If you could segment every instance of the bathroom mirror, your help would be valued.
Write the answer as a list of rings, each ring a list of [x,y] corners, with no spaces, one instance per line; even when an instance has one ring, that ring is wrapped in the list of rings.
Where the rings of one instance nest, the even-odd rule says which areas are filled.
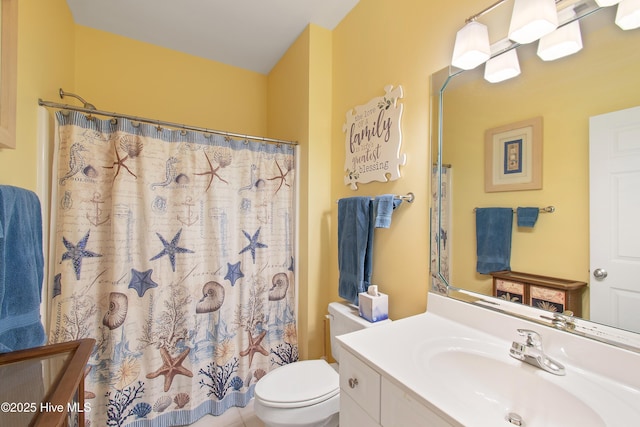
[[[640,106],[640,48],[640,29],[624,31],[614,24],[616,7],[600,8],[592,0],[568,1],[568,5],[578,12],[584,48],[576,54],[553,61],[542,61],[536,54],[537,42],[516,47],[522,74],[512,79],[492,84],[483,79],[484,65],[468,72],[452,68],[443,69],[432,76],[432,156],[434,164],[431,267],[433,291],[471,300],[485,306],[528,318],[542,324],[554,325],[553,313],[492,297],[493,283],[491,275],[476,273],[476,248],[475,209],[481,207],[554,207],[554,213],[540,213],[533,228],[526,229],[513,225],[510,269],[514,271],[584,282],[591,286],[589,227],[589,117]],[[485,192],[485,132],[532,119],[542,117],[542,188],[532,190]],[[590,321],[589,287],[582,294],[582,319],[577,319],[566,329],[640,352],[640,334]],[[492,44],[505,37],[513,2],[508,1],[478,20],[488,25]]]

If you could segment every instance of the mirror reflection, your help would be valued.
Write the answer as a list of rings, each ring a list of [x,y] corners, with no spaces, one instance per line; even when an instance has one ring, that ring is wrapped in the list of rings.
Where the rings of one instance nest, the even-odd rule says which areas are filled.
[[[614,24],[615,8],[601,9],[581,19],[583,49],[573,55],[553,61],[542,61],[536,54],[537,42],[517,47],[521,71],[518,77],[498,83],[490,83],[484,79],[484,65],[469,71],[448,68],[431,77],[435,103],[441,91],[440,106],[434,105],[432,111],[442,110],[441,116],[433,118],[434,127],[438,124],[440,141],[434,140],[434,156],[442,165],[441,174],[434,177],[434,192],[443,198],[436,204],[442,211],[434,218],[433,226],[440,244],[433,249],[432,271],[438,272],[443,284],[490,296],[498,294],[504,299],[514,300],[516,292],[496,292],[493,275],[479,272],[476,219],[479,208],[553,208],[553,212],[539,212],[532,226],[518,226],[515,211],[511,230],[510,269],[514,275],[524,274],[528,280],[551,280],[551,290],[582,284],[572,295],[574,312],[586,319],[640,333],[640,288],[637,279],[640,268],[640,228],[636,223],[640,213],[638,190],[640,172],[626,172],[630,179],[618,181],[620,200],[613,201],[608,193],[595,199],[589,192],[596,186],[590,183],[590,127],[594,126],[590,118],[640,106],[640,48],[640,29],[624,31]],[[541,168],[542,188],[526,189],[487,190],[487,180],[496,180],[485,174],[487,151],[492,145],[486,141],[505,129],[540,117]],[[607,251],[614,247],[621,253],[604,255],[606,263],[617,256],[626,267],[635,268],[635,289],[618,290],[621,276],[609,274],[607,278],[594,278],[592,273],[605,265],[593,265],[590,260],[594,248],[603,248]],[[596,217],[591,209],[594,204],[618,208],[600,227],[608,236],[609,242],[591,242],[590,220]],[[624,145],[627,151],[618,151],[618,157],[631,159],[631,153],[640,151],[640,128],[626,125],[627,135],[609,146]],[[566,312],[568,304],[534,304],[533,289],[521,290],[526,303],[554,312]],[[526,142],[518,161],[526,163]],[[591,158],[592,164],[605,160]],[[564,285],[553,286],[554,281]]]

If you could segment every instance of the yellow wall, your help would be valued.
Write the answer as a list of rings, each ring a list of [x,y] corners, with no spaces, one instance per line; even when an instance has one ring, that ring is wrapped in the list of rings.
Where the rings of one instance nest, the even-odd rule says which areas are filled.
[[[301,35],[269,74],[268,95],[269,134],[275,137],[298,141],[300,150],[300,180],[299,184],[300,198],[300,241],[298,265],[299,341],[301,358],[315,358],[328,354],[325,339],[325,317],[330,283],[328,261],[330,234],[329,213],[331,209],[330,177],[331,155],[330,137],[331,125],[331,32],[311,24]]]
[[[485,2],[477,0],[457,1],[454,9],[447,2],[430,2],[419,0],[362,0],[333,32],[333,103],[331,181],[333,199],[357,195],[398,194],[415,193],[416,199],[412,205],[404,204],[394,212],[391,229],[376,229],[374,240],[374,257],[372,282],[379,285],[381,291],[389,294],[389,312],[391,319],[403,317],[425,311],[429,282],[429,200],[430,142],[429,115],[430,75],[448,64],[455,34],[465,18],[486,6]],[[386,85],[402,86],[404,91],[402,124],[403,140],[400,151],[407,154],[407,164],[400,168],[401,178],[393,182],[361,184],[356,192],[344,185],[345,134],[341,131],[348,110],[383,94]],[[337,300],[338,273],[337,268],[337,205],[332,205],[331,281],[331,300]]]
[[[556,213],[540,215],[534,229],[513,227],[511,270],[589,282],[589,134],[588,117],[635,106],[640,98],[640,86],[631,84],[640,74],[640,33],[622,31],[614,25],[609,25],[595,33],[583,36],[584,50],[572,56],[550,63],[543,63],[533,54],[527,59],[521,58],[522,77],[497,84],[485,83],[481,76],[461,87],[453,87],[445,91],[445,146],[443,162],[453,164],[453,183],[454,228],[451,243],[453,261],[452,282],[483,293],[491,293],[491,277],[475,273],[475,207],[502,206],[556,206]],[[485,130],[538,116],[543,117],[543,188],[539,190],[484,193],[484,134]],[[610,66],[618,70],[614,78],[602,79],[603,67]],[[585,293],[584,318],[588,313],[588,293]],[[558,66],[565,70],[561,75],[558,71]],[[567,68],[576,71],[567,73]]]
[[[75,63],[75,88],[77,93],[100,109],[220,130],[252,135],[266,135],[267,77],[261,74],[171,50],[82,26],[76,26]]]
[[[328,290],[332,289],[332,281],[330,275],[330,249],[332,241],[331,236],[331,211],[336,201],[332,197],[330,184],[332,152],[331,142],[332,74],[332,34],[327,30],[312,26],[311,50],[309,72],[310,91],[309,126],[309,144],[306,153],[308,165],[305,169],[309,175],[307,185],[301,188],[308,194],[308,228],[306,236],[309,252],[306,258],[309,267],[307,284],[309,309],[307,314],[309,318],[309,324],[307,328],[307,340],[303,349],[308,348],[307,354],[303,351],[302,355],[314,358],[320,355],[330,355],[330,349],[328,345],[328,331],[327,306],[330,301]]]
[[[0,149],[0,183],[36,190],[36,162],[38,153],[36,151],[38,99],[43,98],[57,100],[59,87],[74,89],[74,53],[73,48],[75,37],[72,17],[64,0],[52,0],[44,2],[36,0],[19,0],[18,5],[18,39],[16,149]]]

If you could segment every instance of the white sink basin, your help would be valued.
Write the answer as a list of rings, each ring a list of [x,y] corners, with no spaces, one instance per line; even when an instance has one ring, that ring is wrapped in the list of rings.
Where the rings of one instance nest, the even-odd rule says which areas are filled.
[[[345,348],[359,356],[383,376],[403,386],[413,398],[453,426],[494,427],[510,427],[509,414],[520,417],[525,427],[573,426],[619,426],[638,425],[640,418],[640,355],[561,331],[450,299],[430,294],[428,312],[377,327],[341,336],[340,341]],[[555,375],[509,356],[512,342],[525,339],[516,332],[520,328],[534,330],[541,335],[545,353],[565,366],[565,376]]]
[[[525,426],[571,426],[592,427],[607,426],[606,422],[587,404],[567,389],[559,386],[556,382],[565,382],[569,389],[572,382],[572,378],[559,377],[519,361],[508,356],[508,348],[472,339],[454,339],[424,342],[417,354],[424,366],[439,383],[437,387],[444,393],[450,393],[452,397],[469,409],[474,408],[479,415],[498,421],[502,419],[506,422],[509,416],[517,426],[517,420],[521,420]]]

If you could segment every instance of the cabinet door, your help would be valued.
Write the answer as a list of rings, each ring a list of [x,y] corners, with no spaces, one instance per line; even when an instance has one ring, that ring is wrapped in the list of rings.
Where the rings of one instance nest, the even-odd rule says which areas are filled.
[[[453,425],[449,423],[397,386],[385,378],[382,378],[381,395],[381,423],[383,427],[405,427],[409,426],[414,427],[426,426],[433,427],[449,427]]]
[[[375,421],[343,390],[341,390],[339,423],[340,427],[379,427],[379,424]]]
[[[345,393],[355,401],[375,422],[379,422],[380,416],[380,375],[374,370],[363,362],[347,351],[343,349],[340,354],[340,384],[341,394]]]

